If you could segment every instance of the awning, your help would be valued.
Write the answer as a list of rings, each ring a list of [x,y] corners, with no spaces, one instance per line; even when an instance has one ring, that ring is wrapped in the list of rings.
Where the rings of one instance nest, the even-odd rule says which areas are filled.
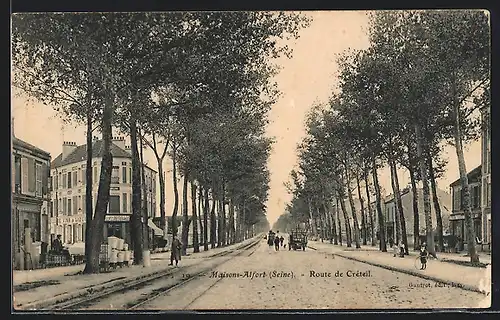
[[[156,226],[152,220],[153,219],[148,219],[148,223],[147,223],[150,228],[154,230],[155,236],[163,236],[163,230]]]

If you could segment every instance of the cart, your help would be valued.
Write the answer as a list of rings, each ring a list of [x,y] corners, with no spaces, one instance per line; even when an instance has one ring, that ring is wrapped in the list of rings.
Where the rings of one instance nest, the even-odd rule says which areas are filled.
[[[307,244],[307,234],[305,231],[301,231],[297,230],[298,231],[292,231],[290,237],[289,246],[289,250],[294,250],[301,249],[305,251]]]

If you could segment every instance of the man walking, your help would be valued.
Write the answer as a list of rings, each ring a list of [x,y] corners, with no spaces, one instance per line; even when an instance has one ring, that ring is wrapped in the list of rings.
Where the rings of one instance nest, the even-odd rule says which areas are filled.
[[[170,264],[168,265],[173,265],[173,261],[175,260],[175,265],[177,268],[178,264],[178,263],[181,259],[181,243],[177,236],[175,236],[172,241],[171,249]]]
[[[278,251],[279,251],[280,243],[280,239],[277,235],[274,240],[275,250]]]

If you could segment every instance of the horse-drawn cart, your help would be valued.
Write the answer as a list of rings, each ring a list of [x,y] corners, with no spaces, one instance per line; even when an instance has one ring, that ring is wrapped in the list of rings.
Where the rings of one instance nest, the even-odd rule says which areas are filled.
[[[305,231],[297,230],[291,232],[289,242],[289,250],[294,250],[301,249],[305,251],[307,244],[307,234]]]

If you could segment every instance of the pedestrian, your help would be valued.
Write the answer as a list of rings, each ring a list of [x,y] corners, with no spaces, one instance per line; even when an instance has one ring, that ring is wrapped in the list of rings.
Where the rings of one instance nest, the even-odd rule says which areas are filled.
[[[290,251],[292,248],[292,244],[293,238],[291,233],[289,236],[288,247]]]
[[[426,244],[425,242],[421,245],[419,254],[420,256],[421,266],[420,270],[425,270],[426,268],[427,258],[428,256],[428,252],[426,248]]]
[[[405,247],[403,241],[400,241],[399,248],[399,256],[402,258],[404,258],[405,251]]]
[[[393,253],[393,257],[396,257],[398,254],[398,245],[395,243],[393,243],[392,246]]]
[[[394,241],[392,237],[390,237],[389,240],[389,244],[391,248],[393,247],[394,243]]]
[[[284,244],[283,246],[284,241],[284,237],[282,235],[280,238],[280,244],[283,248]]]
[[[56,253],[59,254],[62,252],[63,248],[61,237],[61,236],[59,233],[56,238],[57,239],[54,239],[51,245],[51,250]]]
[[[274,240],[275,250],[278,251],[279,251],[280,241],[280,239],[277,235]]]
[[[173,261],[175,260],[175,265],[177,268],[178,264],[178,263],[181,259],[181,247],[182,245],[180,241],[177,236],[174,236],[173,240],[172,241],[171,249],[170,264],[168,265],[173,265]]]

